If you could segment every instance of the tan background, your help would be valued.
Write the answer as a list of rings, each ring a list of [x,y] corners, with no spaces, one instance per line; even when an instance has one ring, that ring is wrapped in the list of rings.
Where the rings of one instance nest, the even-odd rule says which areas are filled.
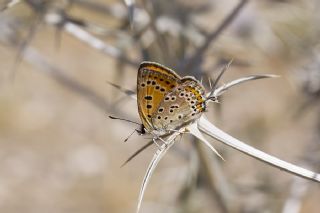
[[[127,157],[147,141],[146,137],[134,134],[126,144],[122,142],[137,126],[123,122],[108,119],[109,114],[139,121],[135,102],[105,82],[110,81],[130,90],[135,88],[137,67],[126,65],[100,52],[67,33],[62,32],[60,48],[55,48],[55,26],[41,23],[28,47],[40,53],[51,65],[59,68],[67,78],[92,91],[89,95],[81,90],[70,87],[70,82],[63,82],[34,64],[21,59],[12,81],[13,66],[19,50],[7,41],[10,37],[5,37],[7,28],[1,26],[0,68],[0,212],[42,212],[89,212],[94,213],[107,212],[122,213],[135,211],[140,186],[143,176],[156,147],[149,148],[124,167],[119,167]],[[319,111],[318,102],[302,111],[297,110],[309,97],[300,85],[308,74],[306,67],[317,63],[317,46],[319,42],[319,2],[310,1],[250,1],[234,21],[210,47],[201,66],[214,77],[219,69],[216,65],[221,59],[234,59],[234,63],[221,82],[226,82],[245,75],[266,73],[279,74],[281,78],[248,83],[228,91],[219,105],[212,104],[206,113],[210,121],[233,136],[255,147],[284,160],[319,171]],[[231,212],[281,212],[290,193],[293,176],[257,161],[217,142],[210,140],[223,155],[226,163],[214,158],[223,175],[231,200],[226,205],[233,206]],[[192,182],[189,187],[190,193],[185,200],[181,198],[182,191],[192,178],[192,170],[197,158],[190,138],[186,135],[162,160],[147,189],[141,212],[222,212],[201,172],[198,181]],[[173,17],[190,15],[194,23],[205,32],[211,32],[236,5],[237,1],[204,1],[178,1],[172,6],[170,1],[162,1],[163,14]],[[129,27],[121,28],[122,21],[114,17],[86,9],[75,2],[67,12],[76,17],[98,25],[115,33],[119,32],[128,36],[123,38],[114,35],[98,36],[107,43],[125,49],[132,61],[143,62],[137,42],[125,41],[131,35]],[[22,2],[0,14],[0,20],[2,24],[9,20],[17,24],[17,32],[24,38],[35,19],[35,14],[26,3]],[[319,212],[320,184],[309,182],[301,202],[301,212]],[[179,58],[172,58],[170,63],[157,55],[160,50],[150,44],[148,48],[152,60],[172,66]],[[189,8],[197,8],[205,5],[206,10],[186,15],[176,4],[184,5]],[[178,38],[165,37],[172,43],[169,51],[178,52]],[[117,4],[127,10],[122,1],[96,1],[108,7]],[[137,1],[138,8],[146,8],[146,1]],[[313,70],[318,70],[312,79],[320,79],[317,65]],[[191,53],[197,46],[186,49]],[[185,75],[183,70],[177,70],[181,75]],[[92,99],[94,93],[99,97]],[[208,156],[215,158],[209,151]]]

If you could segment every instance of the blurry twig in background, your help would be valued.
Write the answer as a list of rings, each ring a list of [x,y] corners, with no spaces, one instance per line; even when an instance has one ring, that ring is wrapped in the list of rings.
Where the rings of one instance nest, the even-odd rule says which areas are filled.
[[[43,72],[47,74],[51,77],[71,90],[79,94],[89,101],[89,103],[93,104],[102,110],[102,111],[111,110],[110,105],[105,99],[105,98],[99,95],[89,88],[77,82],[71,78],[64,74],[65,73],[58,68],[50,64],[44,59],[42,55],[37,52],[36,50],[29,48],[25,50],[24,55],[24,59],[26,60],[34,66],[40,68]]]
[[[22,2],[20,1],[22,0],[6,0],[5,2],[1,3],[0,8],[0,12],[1,12],[12,7],[18,3]]]
[[[18,49],[18,53],[13,66],[12,75],[11,79],[14,80],[15,76],[15,74],[17,71],[20,63],[23,57],[24,52],[25,50],[30,44],[38,29],[41,24],[42,20],[42,14],[40,14],[38,13],[35,18],[35,19],[31,25],[27,35],[23,40],[19,46]]]
[[[96,49],[107,55],[112,57],[123,62],[124,63],[134,67],[138,67],[139,63],[131,60],[123,56],[121,51],[117,48],[110,45],[93,36],[89,33],[84,30],[80,27],[71,23],[67,23],[64,25],[64,29],[72,35]]]
[[[135,0],[124,0],[124,1],[128,8],[128,18],[130,23],[131,29],[133,28],[133,24],[134,22],[133,23],[134,19],[133,21],[134,17],[134,8]]]
[[[235,209],[236,202],[232,202],[232,196],[231,198],[230,188],[229,184],[227,184],[225,175],[221,169],[220,165],[216,158],[210,154],[208,154],[197,138],[194,137],[193,143],[196,149],[197,153],[199,157],[199,164],[202,169],[203,173],[203,178],[207,181],[215,201],[220,208],[219,212],[233,212]]]
[[[78,6],[83,7],[87,9],[91,10],[97,13],[99,13],[103,15],[107,15],[118,18],[119,19],[126,19],[127,17],[126,11],[123,9],[125,8],[119,7],[118,3],[110,6],[110,5],[103,4],[96,1],[86,0],[72,0],[72,2],[77,4]]]
[[[136,67],[140,64],[133,61],[123,56],[121,50],[113,46],[108,44],[94,36],[82,28],[85,23],[85,21],[79,19],[75,19],[67,15],[63,10],[59,10],[55,8],[47,9],[45,11],[41,11],[41,13],[45,13],[44,20],[49,25],[57,26],[62,29],[69,33],[76,38],[82,41],[90,46],[95,49],[124,63],[132,66]],[[48,8],[31,1],[32,3],[27,1],[32,8],[37,12],[38,10],[44,8]]]
[[[211,43],[215,41],[218,37],[232,22],[237,16],[241,10],[246,4],[249,0],[241,0],[238,4],[218,27],[217,29],[207,35],[205,40],[203,44],[198,48],[195,51],[191,56],[182,61],[182,63],[180,67],[181,70],[185,69],[189,69],[190,73],[194,74],[194,69],[199,66],[202,60],[205,53],[208,49],[209,48]]]
[[[88,87],[74,80],[66,75],[64,71],[54,65],[49,63],[44,57],[43,54],[41,54],[36,50],[31,47],[26,46],[22,53],[21,58],[27,61],[34,66],[39,68],[43,73],[47,74],[52,78],[75,93],[79,94],[86,99],[91,103],[101,110],[105,112],[106,110],[115,112],[116,114],[116,109],[112,108],[110,104],[106,101],[104,97],[99,95]],[[1,32],[8,32],[8,35],[2,34],[0,32],[0,40],[4,43],[9,45],[14,48],[19,48],[20,47],[16,41],[19,41],[18,34],[15,30],[14,26],[10,25],[10,19],[6,23],[2,22],[2,28],[5,29],[10,26],[11,31],[0,31]]]
[[[300,69],[293,74],[295,74],[296,82],[300,87],[301,92],[307,100],[299,107],[297,111],[292,118],[292,120],[303,119],[303,115],[310,111],[310,107],[314,107],[316,111],[316,124],[314,125],[312,139],[307,144],[303,156],[300,163],[319,172],[320,168],[320,110],[319,105],[315,104],[320,101],[320,50],[318,45],[313,51],[312,56],[308,59],[308,63],[304,67],[302,70]],[[296,177],[293,177],[292,180],[289,193],[282,210],[282,213],[300,213],[304,204],[304,199],[312,188],[311,183],[305,180],[300,179]]]

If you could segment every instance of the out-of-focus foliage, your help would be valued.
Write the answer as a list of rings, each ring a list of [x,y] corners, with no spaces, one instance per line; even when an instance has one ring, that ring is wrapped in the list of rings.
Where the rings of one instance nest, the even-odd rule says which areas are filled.
[[[142,176],[157,146],[147,149],[124,167],[119,168],[129,155],[150,139],[133,135],[127,143],[121,143],[135,129],[135,125],[109,119],[107,115],[114,115],[139,121],[135,102],[108,85],[107,81],[116,83],[125,88],[135,90],[137,66],[143,60],[156,61],[173,68],[181,75],[193,75],[207,83],[208,76],[214,78],[222,67],[232,58],[234,62],[223,78],[225,82],[243,75],[269,73],[281,75],[280,79],[249,83],[229,91],[218,104],[211,104],[206,114],[209,120],[228,133],[255,147],[290,162],[298,164],[319,172],[320,138],[319,96],[320,92],[319,39],[320,4],[318,0],[300,1],[248,1],[234,18],[207,46],[202,46],[237,6],[238,1],[202,0],[198,1],[186,0],[145,0],[137,1],[130,20],[125,1],[81,0],[65,1],[24,0],[1,12],[0,19],[0,212],[116,212],[134,212]],[[149,185],[141,212],[319,212],[320,184],[296,180],[290,175],[277,170],[212,141],[227,161],[222,162],[210,153],[204,156],[200,154],[207,151],[184,135],[180,143],[176,143],[161,163]],[[6,1],[0,1],[0,8],[5,8]]]

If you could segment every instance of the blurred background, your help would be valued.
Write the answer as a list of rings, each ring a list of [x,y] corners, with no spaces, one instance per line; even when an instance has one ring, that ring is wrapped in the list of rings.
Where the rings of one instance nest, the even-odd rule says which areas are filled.
[[[147,167],[157,147],[149,147],[121,169],[121,164],[134,152],[148,142],[150,138],[134,134],[126,143],[122,142],[137,126],[122,121],[109,119],[108,114],[140,122],[135,101],[107,83],[112,82],[135,92],[137,69],[143,59],[158,62],[176,70],[181,76],[192,75],[203,80],[209,90],[207,78],[215,79],[220,70],[233,58],[233,63],[219,84],[247,75],[267,73],[281,75],[281,78],[255,81],[233,88],[224,94],[220,104],[211,104],[206,114],[210,121],[224,131],[248,144],[279,158],[314,171],[320,172],[320,40],[320,2],[316,0],[303,1],[269,0],[256,1],[236,0],[169,0],[93,0],[61,0],[53,1],[39,0],[0,1],[0,212],[17,213],[57,212],[124,213],[135,211],[141,183]],[[184,135],[181,142],[176,143],[160,163],[147,188],[141,212],[184,212],[188,213],[203,212],[281,212],[285,213],[306,212],[319,212],[320,187],[318,183],[307,181],[269,166],[211,139],[209,140],[225,158],[225,163],[188,135]]]

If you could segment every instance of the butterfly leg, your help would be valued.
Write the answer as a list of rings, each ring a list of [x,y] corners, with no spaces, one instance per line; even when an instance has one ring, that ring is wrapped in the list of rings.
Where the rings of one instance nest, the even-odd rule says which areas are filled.
[[[153,137],[152,139],[154,143],[154,145],[155,143],[159,150],[161,150],[162,149],[160,144],[157,143],[157,139],[159,139],[157,137]]]
[[[180,130],[182,129],[179,130],[171,129],[168,131],[173,132],[177,132],[181,134],[188,133],[190,133],[184,129]]]

